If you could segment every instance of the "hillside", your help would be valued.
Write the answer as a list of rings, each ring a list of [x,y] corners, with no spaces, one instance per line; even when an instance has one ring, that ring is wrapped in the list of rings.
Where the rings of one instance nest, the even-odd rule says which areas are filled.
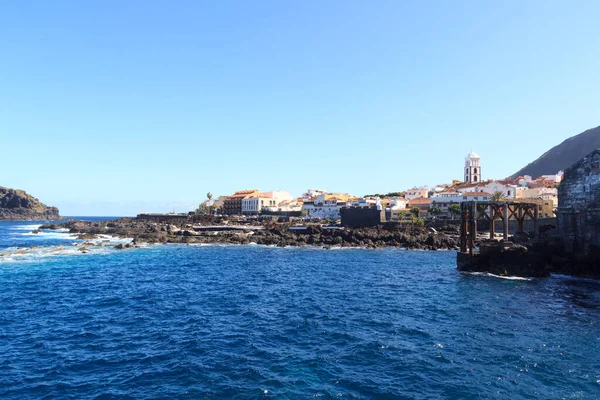
[[[58,207],[49,207],[42,203],[36,198],[26,193],[25,191],[12,189],[0,186],[0,220],[53,220],[60,219]]]
[[[536,178],[542,175],[556,174],[560,170],[564,170],[588,154],[595,149],[600,147],[600,126],[599,126],[572,137],[551,149],[534,161],[512,175],[511,178],[525,175],[529,175]]]

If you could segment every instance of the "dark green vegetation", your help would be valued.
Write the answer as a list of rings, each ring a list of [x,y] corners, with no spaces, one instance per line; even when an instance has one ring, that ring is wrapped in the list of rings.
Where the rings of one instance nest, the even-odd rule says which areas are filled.
[[[536,160],[521,169],[511,176],[513,178],[520,176],[529,175],[535,178],[544,175],[556,174],[560,170],[564,170],[588,154],[595,149],[600,148],[600,126],[595,128],[591,129],[570,138],[546,152]]]
[[[390,192],[386,194],[374,193],[376,194],[368,194],[363,197],[401,197],[405,195],[405,192]]]

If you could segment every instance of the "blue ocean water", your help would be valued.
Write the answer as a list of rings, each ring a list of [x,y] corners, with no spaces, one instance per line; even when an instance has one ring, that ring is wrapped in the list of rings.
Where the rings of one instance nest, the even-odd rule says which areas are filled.
[[[29,234],[35,223],[0,223],[0,253],[16,253],[18,248],[38,247],[22,255],[0,257],[0,398],[16,399],[39,398],[178,398],[245,399],[268,398],[463,399],[591,399],[600,398],[600,282],[562,277],[525,281],[459,274],[456,270],[454,252],[425,252],[396,250],[327,250],[312,248],[275,248],[256,246],[199,246],[161,245],[129,250],[98,249],[87,254],[69,250],[77,240],[65,233]]]

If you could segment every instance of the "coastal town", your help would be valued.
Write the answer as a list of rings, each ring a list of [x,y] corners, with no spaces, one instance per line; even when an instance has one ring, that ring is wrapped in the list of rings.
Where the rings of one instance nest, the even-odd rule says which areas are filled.
[[[0,113],[0,400],[59,399],[394,400],[497,399],[600,399],[600,41],[600,1],[208,1],[41,1],[3,1],[0,11],[2,46]]]
[[[240,190],[228,195],[216,197],[209,193],[206,200],[202,202],[194,214],[208,215],[283,217],[301,220],[324,220],[330,222],[338,221],[344,226],[373,226],[383,222],[411,222],[436,219],[453,219],[458,217],[461,203],[467,201],[498,201],[505,200],[537,204],[540,218],[553,218],[558,204],[558,187],[563,177],[563,172],[559,171],[554,175],[545,175],[537,177],[526,176],[497,180],[490,179],[484,180],[482,160],[478,154],[471,152],[464,158],[464,180],[456,180],[431,187],[425,186],[415,187],[392,193],[382,194],[372,194],[358,197],[348,193],[334,193],[323,190],[309,189],[300,196],[295,196],[284,190],[274,190],[266,192],[255,190]],[[151,217],[153,214],[143,213],[139,217]]]
[[[127,217],[99,222],[76,220],[42,225],[31,233],[60,229],[76,236],[80,253],[90,252],[90,248],[107,245],[123,249],[158,243],[260,245],[284,247],[313,246],[325,248],[357,247],[369,249],[388,247],[427,250],[456,250],[459,271],[490,273],[507,276],[546,277],[553,273],[600,278],[600,234],[598,230],[600,181],[600,150],[595,150],[567,168],[552,175],[543,175],[535,178],[527,175],[498,180],[483,180],[481,157],[472,151],[464,159],[464,180],[427,187],[417,187],[399,192],[358,197],[345,193],[333,193],[322,190],[308,190],[298,198],[283,189],[264,192],[256,190],[240,190],[228,196],[215,197],[210,193],[195,211],[187,213],[140,213],[134,218]],[[3,201],[11,204],[26,203],[47,214],[58,210],[45,207],[34,198],[17,191],[7,190]],[[116,245],[105,243],[107,236],[130,240]]]
[[[520,176],[499,180],[482,179],[482,158],[472,151],[464,159],[464,180],[428,187],[415,187],[401,192],[368,195],[359,198],[346,193],[330,193],[323,190],[309,190],[298,198],[283,190],[260,192],[256,190],[240,190],[228,196],[214,197],[210,193],[196,211],[188,214],[140,214],[135,219],[113,226],[112,233],[134,236],[135,241],[198,243],[260,244],[282,246],[363,247],[367,248],[390,247],[431,250],[448,249],[457,251],[457,266],[460,271],[490,273],[507,276],[546,277],[553,273],[599,278],[600,274],[598,267],[600,238],[598,231],[598,194],[600,190],[600,150],[594,150],[564,171],[538,177]],[[74,232],[95,235],[103,230],[76,222],[68,227]]]

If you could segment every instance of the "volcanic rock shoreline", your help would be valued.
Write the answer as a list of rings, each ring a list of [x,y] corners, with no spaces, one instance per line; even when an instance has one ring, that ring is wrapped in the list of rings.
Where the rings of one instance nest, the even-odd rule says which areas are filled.
[[[387,225],[367,228],[339,228],[329,229],[317,224],[311,224],[298,231],[290,230],[293,225],[289,223],[261,222],[246,230],[220,230],[216,228],[207,232],[204,228],[223,221],[206,220],[198,222],[155,222],[131,218],[122,218],[101,222],[71,221],[64,223],[43,225],[38,229],[68,229],[71,234],[78,234],[80,239],[88,240],[97,238],[101,235],[110,235],[122,238],[133,238],[133,244],[142,243],[171,243],[246,244],[254,243],[263,245],[288,246],[355,247],[377,248],[388,247],[400,247],[408,249],[434,250],[457,249],[459,237],[455,227],[451,226],[438,231],[416,226]],[[243,227],[232,223],[228,227]]]

